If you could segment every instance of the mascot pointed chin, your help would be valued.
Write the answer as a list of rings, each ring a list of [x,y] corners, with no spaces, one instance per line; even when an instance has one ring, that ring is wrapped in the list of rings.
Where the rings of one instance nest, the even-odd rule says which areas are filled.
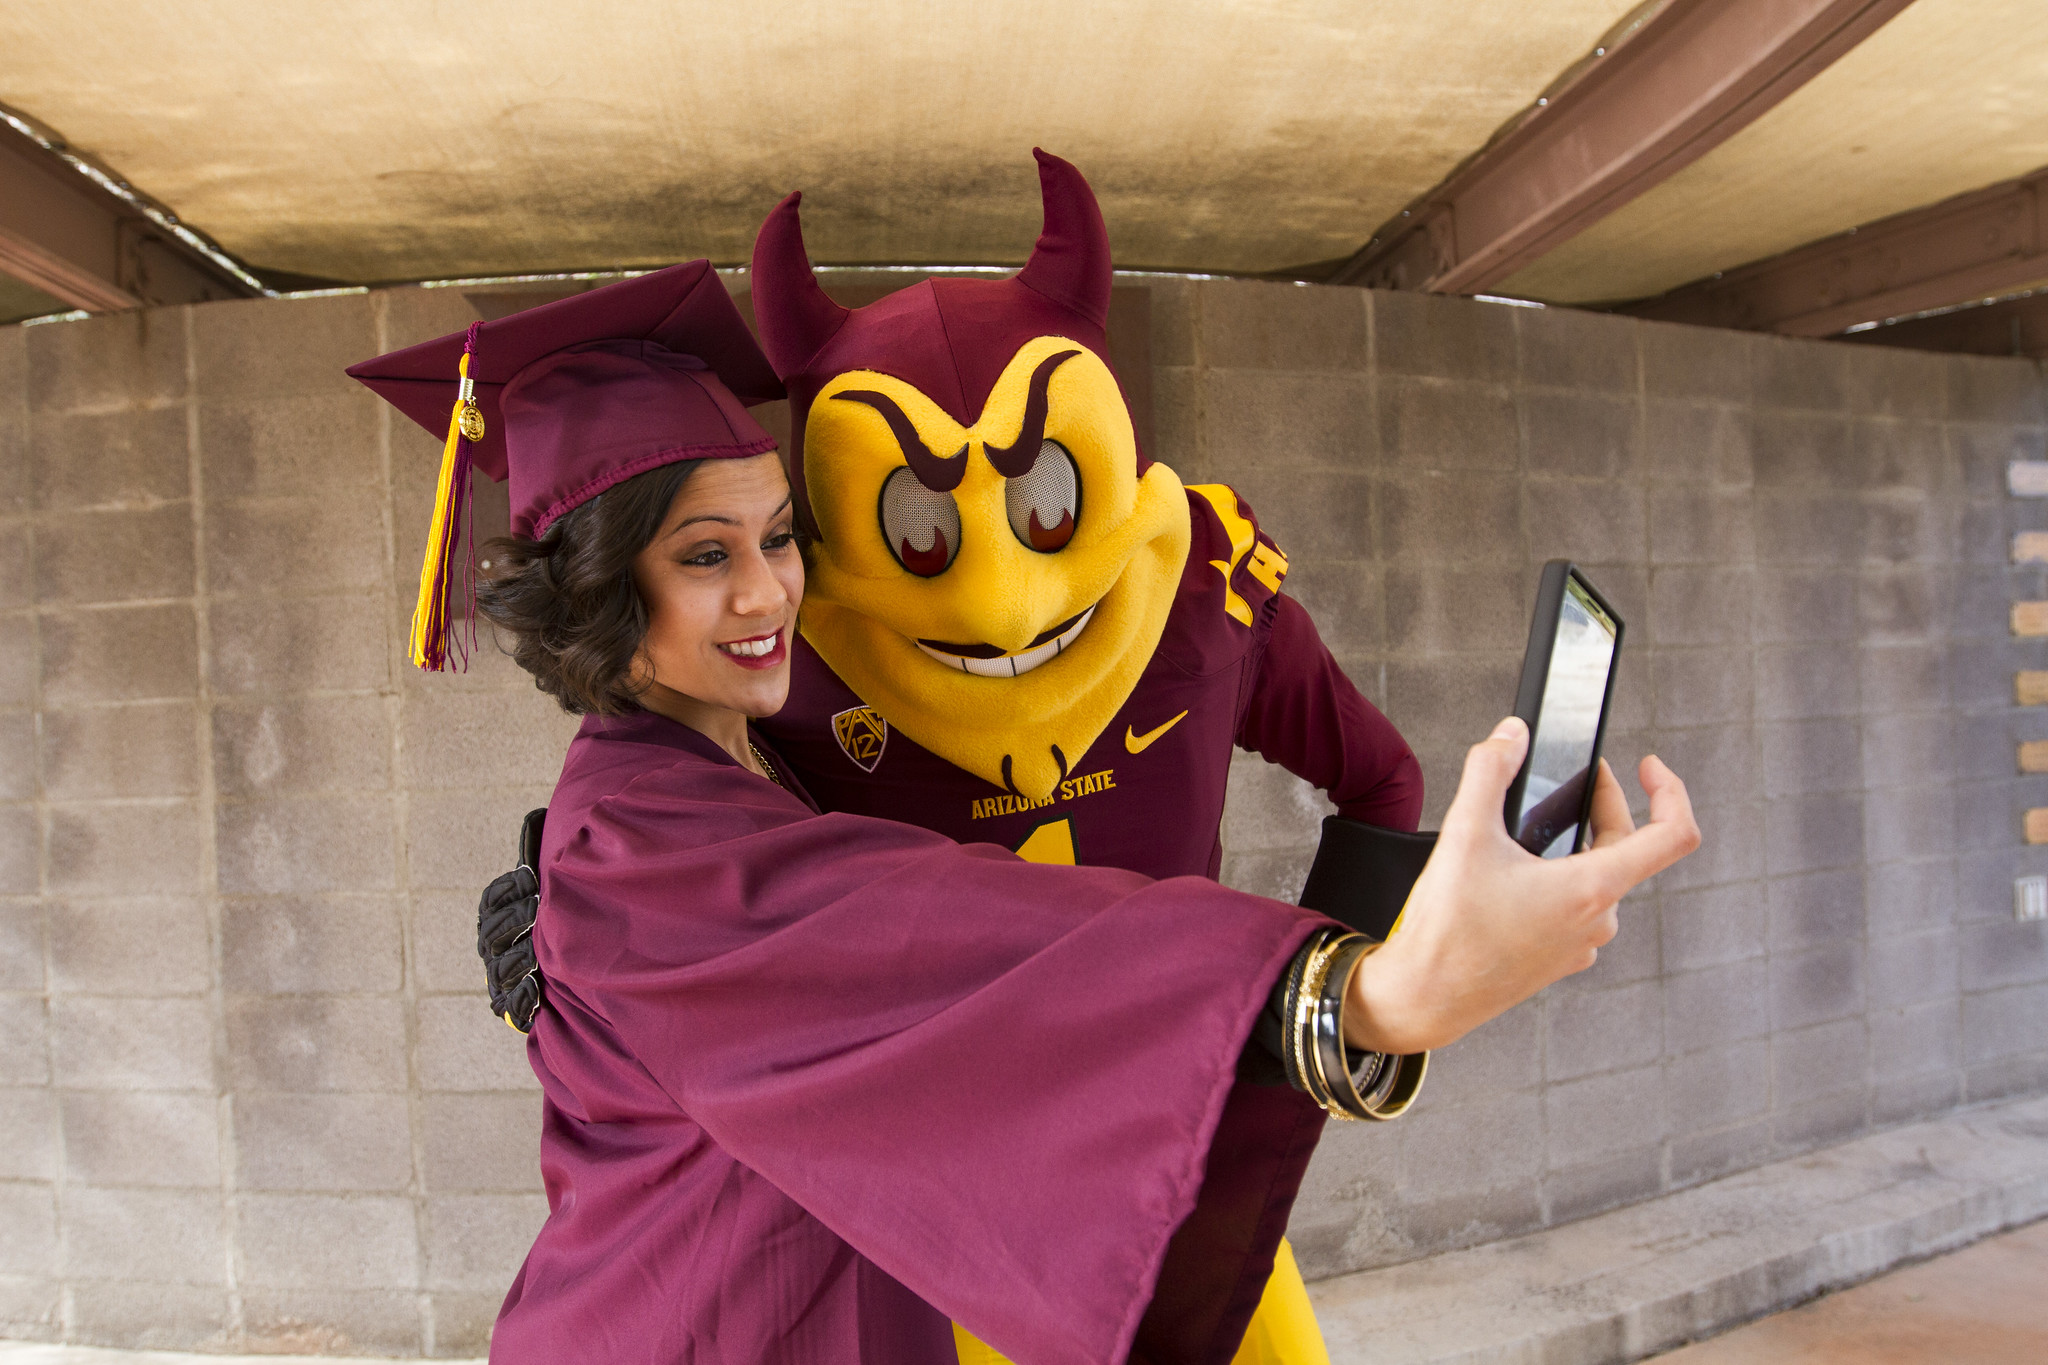
[[[800,514],[818,536],[802,629],[823,660],[890,723],[919,745],[1017,795],[1042,800],[1077,766],[1135,686],[1160,640],[1189,548],[1189,508],[1179,479],[1138,450],[1129,411],[1109,361],[1105,335],[1112,267],[1103,221],[1090,187],[1072,165],[1038,150],[1044,226],[1026,267],[1009,279],[928,279],[857,310],[840,307],[818,285],[804,247],[796,193],[776,206],[758,236],[752,264],[753,304],[764,349],[790,392],[793,437],[790,474]]]

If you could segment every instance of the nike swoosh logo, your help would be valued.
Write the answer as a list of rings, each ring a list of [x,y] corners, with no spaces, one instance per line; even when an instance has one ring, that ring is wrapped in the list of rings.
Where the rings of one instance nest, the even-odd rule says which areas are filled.
[[[1127,726],[1125,744],[1128,752],[1134,755],[1141,753],[1172,728],[1187,715],[1189,711],[1185,710],[1161,725],[1141,736],[1136,734],[1133,728]]]

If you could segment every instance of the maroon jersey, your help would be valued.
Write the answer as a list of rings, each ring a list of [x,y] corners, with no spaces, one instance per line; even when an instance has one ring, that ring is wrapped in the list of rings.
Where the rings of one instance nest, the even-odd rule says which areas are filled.
[[[1192,542],[1175,602],[1155,654],[1121,710],[1049,799],[1028,801],[954,765],[889,727],[800,639],[793,650],[791,694],[783,711],[760,724],[824,809],[915,823],[963,843],[992,842],[1039,859],[1124,868],[1157,878],[1194,874],[1215,878],[1221,862],[1220,826],[1232,746],[1249,748],[1323,789],[1350,819],[1413,830],[1423,805],[1420,766],[1396,729],[1343,675],[1300,606],[1279,592],[1287,562],[1234,491],[1210,484],[1188,489]]]

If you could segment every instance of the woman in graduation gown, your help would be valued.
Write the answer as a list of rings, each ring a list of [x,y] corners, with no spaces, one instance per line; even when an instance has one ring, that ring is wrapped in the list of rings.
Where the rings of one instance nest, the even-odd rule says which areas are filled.
[[[1118,869],[1042,866],[895,822],[819,812],[747,722],[781,707],[804,576],[775,445],[745,410],[779,391],[714,273],[696,261],[358,365],[351,372],[413,416],[454,408],[414,640],[416,663],[436,667],[469,463],[510,482],[514,537],[478,597],[541,687],[585,718],[548,809],[534,945],[550,986],[528,1046],[544,1092],[542,1162],[551,1213],[504,1304],[491,1344],[493,1361],[953,1365],[956,1323],[1022,1365],[1228,1361],[1257,1302],[1329,1095],[1277,1090],[1258,1122],[1219,1126],[1253,1028],[1275,997],[1361,1055],[1414,1053],[1449,1041],[1590,959],[1612,933],[1618,896],[1697,842],[1682,785],[1647,760],[1653,820],[1635,833],[1611,775],[1595,803],[1600,849],[1567,865],[1530,859],[1508,840],[1498,812],[1527,737],[1511,722],[1476,749],[1403,933],[1374,954],[1311,912],[1188,877],[1156,882]],[[1295,1079],[1316,1093],[1308,1049],[1281,1047]]]

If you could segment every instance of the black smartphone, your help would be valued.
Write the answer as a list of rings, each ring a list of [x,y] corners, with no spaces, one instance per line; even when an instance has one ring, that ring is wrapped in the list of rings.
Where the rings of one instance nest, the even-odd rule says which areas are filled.
[[[1625,627],[1620,617],[1579,568],[1567,560],[1552,560],[1543,569],[1514,712],[1530,727],[1530,750],[1506,797],[1505,821],[1510,834],[1526,849],[1543,857],[1564,857],[1585,847],[1596,771],[1613,693],[1616,663]]]

